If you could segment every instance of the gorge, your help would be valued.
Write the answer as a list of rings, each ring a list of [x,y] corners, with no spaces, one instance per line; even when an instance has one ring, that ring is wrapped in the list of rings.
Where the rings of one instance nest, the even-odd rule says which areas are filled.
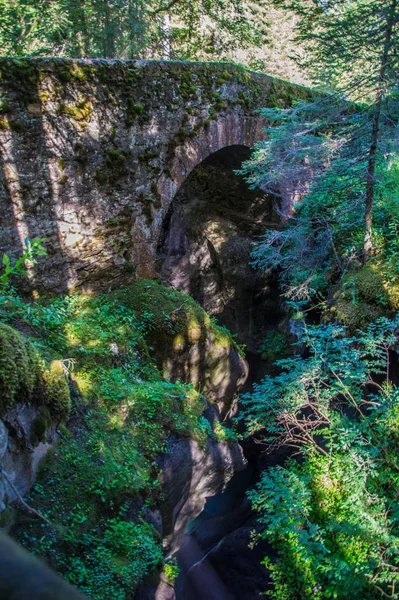
[[[16,490],[5,480],[2,485],[3,521],[7,525],[8,504],[26,493],[33,483],[39,461],[30,456],[43,456],[58,440],[55,452],[38,484],[62,494],[61,480],[68,472],[57,474],[58,449],[74,438],[87,446],[87,469],[97,453],[91,443],[106,425],[97,408],[90,408],[94,395],[123,398],[148,379],[146,363],[153,360],[167,380],[188,382],[205,393],[211,404],[184,427],[196,428],[195,419],[200,418],[201,436],[180,432],[177,413],[161,436],[167,446],[151,442],[151,432],[144,423],[145,453],[149,451],[162,488],[161,501],[147,491],[128,503],[127,521],[149,523],[149,536],[161,535],[167,557],[177,552],[183,571],[176,585],[177,598],[198,598],[188,573],[188,540],[205,531],[200,525],[192,536],[183,537],[188,523],[201,514],[206,498],[214,496],[216,524],[202,541],[201,555],[212,549],[214,565],[221,563],[214,594],[251,599],[257,597],[268,581],[258,555],[241,563],[241,591],[237,592],[234,561],[224,559],[223,539],[232,553],[229,535],[239,539],[238,555],[247,552],[254,520],[243,492],[258,473],[257,451],[249,450],[250,469],[237,443],[219,419],[231,424],[238,414],[237,395],[257,374],[262,339],[273,330],[287,331],[287,319],[280,308],[276,281],[266,281],[249,266],[251,244],[265,229],[278,223],[273,196],[249,188],[234,172],[250,154],[250,149],[263,135],[263,123],[255,108],[262,105],[285,105],[308,94],[305,88],[251,73],[235,66],[135,61],[1,59],[2,114],[0,131],[2,166],[0,251],[13,259],[21,254],[25,238],[45,240],[46,256],[36,258],[26,277],[17,281],[22,293],[44,298],[67,292],[81,295],[77,308],[95,316],[85,323],[67,300],[61,315],[51,299],[49,306],[50,330],[43,329],[51,344],[44,354],[60,365],[71,380],[72,418],[68,431],[60,432],[58,421],[41,409],[40,391],[32,390],[30,413],[25,416],[23,381],[16,382],[14,412],[3,412],[3,467]],[[120,459],[112,457],[110,472],[89,485],[81,518],[105,532],[104,560],[108,555],[107,519],[115,527],[115,509],[130,492],[121,491],[121,497],[111,500],[110,491],[100,491]],[[60,531],[62,519],[40,551],[59,571],[62,554]],[[163,575],[159,583],[142,583],[137,598],[168,598],[175,593]],[[42,335],[18,305],[11,323],[36,343]],[[13,530],[20,540],[34,550],[37,524],[18,518]],[[85,577],[73,569],[66,577],[93,598],[96,576],[90,566]],[[149,399],[161,384],[153,383],[143,397],[145,419],[155,419]],[[108,508],[90,516],[92,487]],[[51,496],[42,502],[35,491],[33,503],[54,519]],[[286,185],[280,189],[282,208],[291,202],[296,190]],[[172,290],[182,290],[206,310],[209,316]],[[248,366],[237,343],[246,346],[252,369],[248,380]],[[123,406],[109,414],[127,424]],[[232,578],[223,583],[223,564],[231,564]],[[97,422],[88,439],[84,420]],[[73,510],[73,498],[65,503],[61,515]],[[119,380],[123,372],[130,373],[118,393]],[[92,360],[103,362],[101,374],[91,365]],[[114,455],[112,427],[107,448]],[[97,328],[110,327],[109,335],[101,335]],[[126,332],[115,328],[120,317]],[[70,327],[66,338],[60,335],[63,327]],[[83,547],[92,548],[95,542],[85,541]],[[104,309],[109,318],[101,325]],[[96,466],[108,463],[105,455]],[[11,332],[3,331],[3,344]],[[258,574],[251,584],[253,568]],[[147,278],[158,278],[162,286]]]
[[[399,94],[399,0],[261,0],[0,0],[0,467],[0,600],[255,600],[266,596],[274,600],[375,600],[399,598]],[[300,82],[309,88],[269,76],[265,72]]]

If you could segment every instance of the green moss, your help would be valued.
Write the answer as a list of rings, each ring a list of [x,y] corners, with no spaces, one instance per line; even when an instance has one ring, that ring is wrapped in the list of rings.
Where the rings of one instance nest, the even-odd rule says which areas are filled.
[[[129,173],[126,166],[127,154],[123,151],[119,149],[113,149],[111,150],[107,150],[104,154],[103,168],[96,170],[96,178],[99,184],[114,184]]]
[[[15,403],[19,401],[31,402],[35,393],[38,394],[39,386],[43,372],[43,364],[38,353],[31,343],[18,332],[9,326],[0,323],[0,415],[6,410],[14,406]]]
[[[92,103],[90,99],[84,98],[79,101],[74,105],[62,103],[58,105],[56,110],[57,114],[65,115],[80,123],[82,125],[86,125],[90,120],[92,116],[93,111],[93,107]]]
[[[332,309],[338,319],[353,330],[366,327],[369,323],[377,318],[385,315],[389,312],[399,311],[399,282],[389,282],[386,278],[387,270],[383,264],[376,261],[368,263],[357,271],[346,274],[343,279],[339,289],[335,295],[336,304]]]
[[[127,101],[127,113],[126,124],[128,127],[133,125],[138,117],[143,116],[144,110],[144,105],[141,103],[137,103],[133,97],[129,97]]]
[[[152,160],[159,157],[161,152],[157,151],[153,151],[148,149],[141,153],[140,153],[138,157],[140,162],[147,163]]]
[[[71,407],[71,401],[69,388],[62,365],[59,361],[53,361],[51,364],[49,369],[44,371],[43,376],[44,387],[43,396],[44,403],[48,406],[52,416],[60,421],[65,419],[68,415]]]
[[[44,361],[31,342],[11,327],[0,323],[0,415],[8,409],[13,407],[16,402],[21,402],[47,406],[53,418],[58,419],[67,418],[70,406],[70,398],[68,384],[64,373],[59,363],[52,363],[49,370],[45,369]]]
[[[183,346],[205,340],[208,335],[212,335],[216,346],[227,348],[235,344],[229,332],[224,327],[219,327],[191,297],[177,290],[171,290],[151,280],[139,280],[126,289],[115,292],[111,295],[120,303],[133,309],[140,318],[144,316],[148,323],[148,332],[147,336],[149,344],[153,345],[159,355],[171,350],[179,345],[179,339],[183,342]]]

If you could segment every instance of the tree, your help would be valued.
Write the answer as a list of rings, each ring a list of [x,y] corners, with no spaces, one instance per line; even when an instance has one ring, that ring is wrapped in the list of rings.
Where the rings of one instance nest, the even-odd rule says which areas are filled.
[[[0,52],[5,55],[50,55],[81,57],[127,58],[175,58],[182,59],[226,57],[229,50],[238,44],[243,48],[261,44],[267,34],[261,21],[256,19],[250,5],[239,0],[149,0],[67,0],[0,0]]]
[[[384,180],[390,178],[389,172],[394,166],[396,154],[395,141],[398,118],[397,105],[399,56],[397,52],[399,41],[399,9],[396,0],[339,0],[335,2],[306,0],[274,0],[277,5],[297,14],[297,41],[308,46],[309,52],[298,59],[318,86],[319,91],[312,102],[297,104],[287,110],[276,108],[263,111],[268,123],[268,140],[257,145],[252,159],[244,165],[243,171],[252,185],[277,193],[279,186],[291,185],[290,203],[282,201],[281,209],[285,218],[293,217],[293,202],[299,197],[306,197],[301,205],[299,219],[302,229],[306,221],[314,241],[316,230],[324,236],[338,268],[347,267],[340,258],[334,234],[340,225],[340,217],[345,229],[348,223],[347,214],[352,215],[352,226],[349,237],[355,250],[351,266],[355,266],[354,258],[361,258],[364,264],[370,256],[373,243],[373,211]],[[267,256],[264,263],[274,265],[285,261],[284,239],[276,232],[264,240],[263,248]],[[360,250],[358,237],[359,214],[362,212],[363,243]],[[274,263],[268,263],[270,247],[277,247],[277,254],[273,254]],[[295,224],[290,231],[290,242],[295,238]],[[304,240],[297,237],[296,245],[300,248]],[[322,252],[321,263],[326,264],[326,255]],[[262,258],[260,250],[255,259]],[[310,296],[308,289],[303,296]],[[327,200],[328,207],[321,205]]]
[[[275,588],[267,594],[277,600],[290,600],[298,597],[316,600],[327,598],[396,598],[399,581],[399,527],[397,493],[399,465],[397,459],[399,390],[391,383],[389,351],[398,344],[399,320],[380,319],[355,337],[348,337],[344,328],[332,325],[323,325],[305,330],[303,342],[309,347],[307,357],[294,356],[276,363],[282,371],[276,376],[265,378],[245,400],[247,429],[267,445],[269,452],[277,444],[289,444],[301,457],[300,461],[290,460],[283,466],[272,467],[263,473],[255,489],[248,494],[258,515],[261,528],[259,536],[273,545],[279,554],[279,561],[265,560],[265,565],[270,569]]]

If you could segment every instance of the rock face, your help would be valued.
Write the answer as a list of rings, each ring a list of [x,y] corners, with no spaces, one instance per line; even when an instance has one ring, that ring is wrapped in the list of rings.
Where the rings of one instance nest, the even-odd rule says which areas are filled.
[[[215,580],[214,591],[208,595],[209,600],[254,600],[264,598],[264,592],[270,587],[270,580],[267,569],[260,563],[266,555],[273,555],[273,550],[263,542],[252,549],[249,546],[257,529],[256,518],[251,517],[242,526],[227,534],[202,558],[194,564],[187,574],[182,597],[186,600],[201,600],[204,583],[211,577]],[[192,545],[196,542],[191,540]]]
[[[0,426],[0,527],[7,526],[9,517],[8,506],[17,499],[16,489],[19,495],[24,496],[29,490],[35,480],[40,462],[53,445],[56,439],[56,425],[49,426],[42,434],[43,441],[38,441],[36,433],[37,424],[41,412],[39,408],[19,403],[12,409],[3,414]]]
[[[250,147],[263,136],[263,120],[255,110],[263,106],[283,106],[310,93],[306,89],[230,65],[198,63],[45,59],[19,59],[0,59],[0,94],[2,98],[0,121],[0,256],[6,251],[11,257],[20,256],[24,238],[45,237],[48,253],[31,272],[31,288],[56,293],[71,289],[86,290],[116,288],[139,277],[152,277],[155,273],[157,248],[164,218],[176,193],[194,167],[213,153],[223,148],[234,146]]]
[[[178,550],[188,522],[198,516],[203,509],[207,496],[213,496],[222,491],[235,472],[242,470],[246,464],[241,448],[237,443],[229,444],[208,441],[207,446],[202,449],[195,440],[170,440],[169,447],[169,453],[161,460],[163,499],[161,509],[164,543],[168,556]]]
[[[235,146],[216,152],[194,169],[180,189],[174,200],[164,221],[162,234],[158,251],[160,262],[159,270],[165,283],[192,295],[202,307],[238,335],[239,342],[246,344],[250,351],[260,341],[270,325],[278,320],[277,308],[279,304],[277,286],[273,280],[267,280],[250,265],[252,244],[262,236],[267,228],[274,227],[279,223],[279,218],[274,209],[277,199],[258,190],[250,190],[242,178],[234,173],[250,155],[249,149],[242,146]]]
[[[234,416],[236,411],[236,401],[239,392],[242,388],[248,376],[248,364],[233,345],[225,340],[219,340],[210,330],[204,335],[197,330],[197,335],[185,341],[177,339],[174,344],[173,351],[168,353],[162,360],[165,376],[173,380],[180,379],[191,383],[206,394],[208,398],[216,403],[219,411],[219,416],[223,419]]]

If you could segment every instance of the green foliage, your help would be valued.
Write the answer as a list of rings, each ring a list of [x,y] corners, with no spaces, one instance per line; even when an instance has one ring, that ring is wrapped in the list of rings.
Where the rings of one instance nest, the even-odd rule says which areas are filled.
[[[268,540],[278,550],[278,561],[265,560],[265,565],[270,569],[274,587],[267,595],[280,600],[301,597],[316,600],[324,598],[355,598],[375,599],[391,594],[398,582],[399,550],[399,535],[397,501],[398,469],[397,463],[399,411],[399,392],[389,379],[389,349],[395,347],[399,338],[399,322],[379,319],[356,337],[347,337],[343,327],[325,325],[307,329],[304,338],[309,350],[307,358],[298,356],[278,361],[282,373],[264,379],[245,400],[249,432],[259,431],[268,443],[277,444],[286,443],[296,448],[302,455],[301,461],[288,460],[284,466],[273,467],[264,472],[256,488],[248,494],[263,526],[260,537]]]
[[[282,358],[286,356],[290,353],[290,349],[288,340],[286,335],[275,331],[269,331],[265,336],[259,348],[261,355],[262,360],[266,360],[271,362],[275,362],[278,358]]]
[[[2,262],[3,268],[3,272],[0,277],[0,288],[3,292],[10,284],[10,277],[17,275],[27,275],[26,266],[27,261],[32,264],[36,263],[36,257],[46,255],[46,251],[43,246],[44,238],[36,238],[31,242],[26,238],[24,242],[25,250],[22,256],[14,261],[13,263],[7,254],[3,254]]]
[[[398,58],[396,50],[398,39],[399,8],[396,2],[389,0],[381,0],[377,3],[373,0],[350,0],[342,2],[303,0],[274,0],[274,4],[285,9],[289,13],[295,13],[298,17],[295,23],[295,41],[300,44],[306,44],[309,52],[296,57],[298,62],[314,81],[330,89],[335,88],[340,90],[362,102],[376,95],[379,85],[382,54],[387,53],[387,62],[384,81],[385,90],[390,87],[398,68]],[[392,22],[391,36],[387,37],[387,32],[391,18]]]
[[[391,216],[383,204],[392,203],[393,180],[397,178],[397,152],[395,126],[397,119],[397,54],[399,11],[396,1],[383,0],[376,5],[372,0],[353,1],[334,3],[305,0],[275,0],[275,4],[297,13],[296,29],[300,40],[309,44],[305,62],[315,79],[324,83],[323,94],[315,95],[313,101],[296,103],[291,109],[272,108],[263,110],[268,126],[266,140],[259,143],[251,160],[244,164],[243,171],[250,183],[272,193],[281,192],[280,212],[289,225],[283,230],[269,231],[255,249],[254,262],[262,269],[281,269],[285,294],[292,302],[324,301],[330,281],[335,280],[347,270],[356,268],[382,249],[389,254],[389,241],[393,241],[397,220],[397,201]],[[347,99],[358,101],[356,106]]]
[[[294,192],[304,196],[299,202],[277,208],[287,218],[284,228],[268,230],[261,241],[254,245],[253,264],[263,271],[279,270],[284,295],[289,302],[316,303],[325,300],[330,286],[341,278],[347,271],[359,268],[363,250],[364,226],[364,174],[367,163],[367,136],[364,131],[371,129],[367,111],[348,114],[348,105],[316,101],[312,104],[299,104],[291,110],[271,109],[265,113],[275,126],[270,127],[268,141],[259,143],[251,160],[246,163],[243,170],[252,186],[260,185],[271,190],[280,180],[291,179]],[[373,219],[373,258],[378,262],[385,263],[386,275],[394,285],[397,276],[397,247],[396,228],[398,221],[398,159],[392,152],[389,160],[381,154],[392,133],[385,130],[385,142],[381,144],[376,174]],[[335,119],[334,137],[327,135],[330,120]]]
[[[337,301],[332,310],[340,322],[354,330],[366,327],[368,323],[389,313],[393,313],[399,310],[399,282],[389,280],[389,269],[385,263],[370,261],[359,270],[354,272],[350,272],[343,277],[340,288],[335,294]]]
[[[205,341],[207,335],[212,335],[217,345],[224,347],[233,346],[239,350],[232,336],[228,330],[220,326],[188,295],[180,291],[167,288],[154,281],[148,280],[139,280],[131,287],[114,292],[111,296],[115,301],[129,308],[135,312],[141,321],[146,340],[150,347],[154,348],[155,354],[160,354],[168,347],[182,344],[186,346],[201,340]]]
[[[0,414],[9,408],[13,407],[16,402],[24,400],[29,402],[35,397],[39,396],[39,387],[43,372],[43,366],[39,354],[30,342],[14,329],[6,325],[0,323]]]
[[[30,341],[14,329],[0,322],[0,415],[6,410],[13,407],[17,402],[30,403],[38,406],[45,405],[50,412],[51,420],[55,421],[64,419],[68,416],[70,408],[70,395],[68,383],[60,362],[53,361],[49,369],[45,369],[45,364],[40,354]]]
[[[168,437],[192,437],[205,447],[209,439],[229,442],[235,435],[217,422],[211,423],[202,415],[205,405],[204,397],[189,384],[165,381],[154,359],[161,345],[172,348],[175,338],[180,335],[193,342],[210,333],[231,344],[228,332],[220,330],[191,298],[180,292],[168,289],[152,281],[139,281],[128,288],[97,296],[69,296],[28,303],[14,296],[3,296],[0,308],[1,318],[23,323],[25,328],[34,327],[35,344],[46,358],[54,360],[44,374],[44,411],[35,424],[33,433],[38,440],[43,437],[47,397],[52,397],[53,409],[61,417],[68,402],[62,382],[62,370],[68,368],[75,389],[69,431],[63,430],[61,439],[53,454],[47,457],[41,474],[27,502],[48,518],[49,524],[21,517],[12,532],[29,550],[43,557],[61,574],[94,600],[131,598],[141,580],[163,561],[159,533],[145,522],[144,508],[155,508],[159,500],[160,473],[156,458],[165,451]]]
[[[69,388],[63,367],[59,361],[53,361],[51,364],[49,369],[44,371],[43,376],[43,398],[44,404],[48,406],[51,411],[52,415],[60,421],[66,419],[69,414],[71,406],[71,401]]]
[[[173,586],[176,579],[179,574],[180,570],[180,568],[178,567],[176,559],[171,558],[168,562],[167,561],[164,565],[163,569],[163,573],[165,577],[168,584]]]
[[[257,45],[266,38],[263,26],[254,19],[249,7],[236,0],[218,0],[191,2],[184,0],[174,2],[133,0],[129,2],[115,0],[111,3],[103,0],[89,0],[83,3],[66,0],[55,0],[44,4],[36,0],[23,0],[17,3],[7,0],[0,1],[0,54],[5,55],[51,55],[79,57],[132,58],[167,58],[190,59],[203,57],[219,59],[238,43],[243,47]],[[74,76],[81,79],[82,74],[78,71]]]

